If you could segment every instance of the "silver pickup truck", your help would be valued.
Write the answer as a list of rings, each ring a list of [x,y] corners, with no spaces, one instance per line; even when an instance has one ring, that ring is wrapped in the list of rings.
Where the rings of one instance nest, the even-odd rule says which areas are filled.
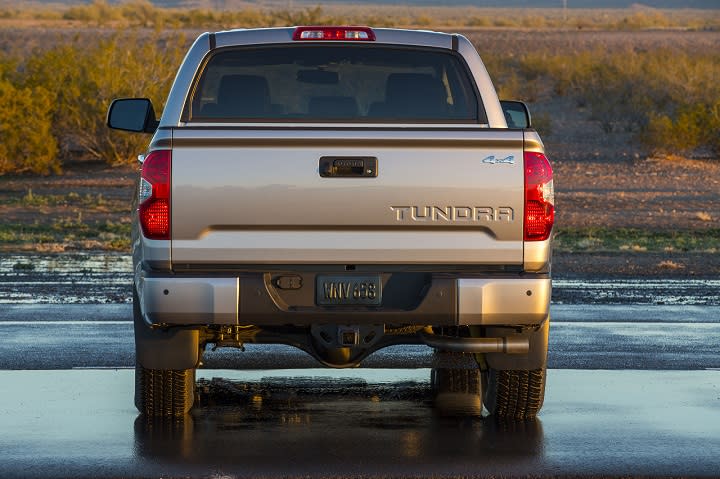
[[[180,67],[159,122],[149,99],[116,99],[109,108],[107,123],[110,128],[154,134],[142,162],[137,188],[132,243],[134,271],[134,319],[136,350],[136,407],[149,416],[184,416],[195,403],[195,374],[207,346],[240,348],[251,343],[287,344],[302,349],[324,365],[339,368],[355,367],[376,350],[393,345],[426,344],[437,351],[431,380],[439,401],[457,394],[473,398],[491,415],[522,420],[536,416],[544,397],[549,322],[551,239],[554,216],[552,170],[524,103],[499,101],[486,69],[472,44],[463,35],[363,27],[295,27],[223,31],[199,35]]]

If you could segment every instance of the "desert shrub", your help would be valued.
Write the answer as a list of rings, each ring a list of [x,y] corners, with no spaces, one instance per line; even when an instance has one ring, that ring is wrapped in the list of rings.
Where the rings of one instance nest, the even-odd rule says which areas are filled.
[[[720,55],[684,52],[675,50],[660,49],[652,52],[639,52],[631,51],[599,56],[596,64],[584,71],[576,68],[576,92],[591,109],[592,114],[608,132],[622,129],[638,133],[638,138],[651,150],[672,153],[680,151],[687,152],[701,148],[712,147],[718,131],[713,115],[720,97],[720,86],[715,79],[720,77]]]
[[[504,81],[497,85],[502,95],[511,90],[512,96],[531,101],[548,87],[555,95],[575,97],[579,107],[586,107],[605,133],[631,132],[652,151],[668,153],[687,153],[708,148],[717,151],[720,109],[717,100],[720,96],[720,54],[713,52],[698,52],[669,48],[660,48],[648,51],[628,48],[624,50],[611,52],[600,50],[584,51],[568,54],[533,52],[493,62]]]
[[[278,10],[272,13],[272,17],[275,18],[278,25],[316,25],[340,23],[333,18],[324,14],[322,7],[317,6],[315,7],[311,7],[300,10]]]
[[[112,21],[120,19],[120,13],[119,9],[108,4],[106,0],[93,0],[93,2],[87,5],[83,5],[73,6],[67,9],[63,14],[63,19],[95,24],[104,25]]]
[[[532,125],[535,130],[543,136],[551,135],[553,133],[552,120],[551,115],[546,112],[539,112],[533,115],[531,111],[532,117]]]
[[[641,137],[644,143],[657,152],[668,153],[685,153],[705,149],[720,155],[720,99],[716,98],[712,104],[696,104],[683,107],[673,118],[665,114],[655,114],[650,117],[647,127],[643,132]]]
[[[181,26],[177,19],[179,15],[167,9],[155,7],[149,0],[130,0],[118,5],[110,5],[107,0],[94,0],[88,4],[69,7],[63,14],[64,19],[103,26],[110,24],[121,24],[139,27],[148,27],[158,29],[171,25]]]
[[[134,26],[150,27],[160,29],[165,25],[167,14],[165,10],[156,8],[149,0],[133,0],[120,6],[123,19]]]
[[[518,26],[517,22],[514,18],[504,17],[493,17],[493,26],[503,28],[509,28]]]
[[[492,25],[491,19],[487,16],[483,16],[473,15],[467,18],[465,22],[465,26],[470,27],[488,27]]]
[[[53,96],[43,87],[18,88],[0,75],[0,139],[0,175],[11,173],[26,173],[47,174],[60,171],[56,155],[56,144],[50,132],[52,121],[50,114]]]
[[[348,23],[355,23],[363,25],[371,25],[377,28],[389,28],[409,23],[407,19],[397,16],[384,16],[380,14],[373,13],[367,14],[360,17],[357,22],[345,22]]]
[[[522,97],[517,95],[522,91],[521,80],[516,69],[518,65],[513,56],[508,55],[504,55],[493,52],[488,52],[481,56],[487,70],[490,75],[498,95],[502,99],[513,99],[522,100]]]
[[[165,27],[180,28],[192,28],[203,29],[207,28],[216,29],[247,28],[269,26],[273,25],[272,18],[259,9],[249,7],[234,11],[217,11],[202,9],[196,9],[182,10],[175,13],[169,13],[163,17],[163,23]]]
[[[534,14],[536,15],[529,15],[523,16],[520,22],[521,26],[527,28],[543,28],[547,27],[548,23],[546,18],[540,15]]]
[[[657,28],[665,28],[671,25],[670,21],[662,12],[654,10],[649,10],[645,11],[639,11],[625,17],[621,20],[613,25],[614,28],[621,30],[637,30]]]
[[[430,16],[426,14],[421,13],[421,14],[415,16],[413,20],[413,24],[418,26],[427,27],[433,24],[434,23],[434,19]]]
[[[598,49],[560,53],[539,49],[517,54],[501,54],[493,52],[482,56],[501,98],[522,100],[531,102],[551,96],[568,96],[575,99],[579,107],[586,108],[605,133],[630,132],[651,151],[659,153],[687,153],[720,152],[720,81],[720,53],[711,50],[697,51],[681,48],[659,48],[647,50],[629,47],[611,51]]]
[[[495,53],[483,55],[483,60],[491,76],[499,97],[503,99],[511,99],[529,102],[535,102],[542,96],[542,92],[546,89],[548,83],[555,79],[549,79],[550,71],[545,63],[546,56],[533,53],[518,56],[510,55],[499,55]]]
[[[154,42],[149,42],[133,37],[117,35],[82,50],[79,46],[60,46],[29,59],[25,65],[24,84],[29,88],[46,88],[52,99],[52,134],[57,140],[63,159],[79,153],[92,159],[100,160],[113,164],[128,162],[147,145],[148,138],[141,135],[124,134],[110,130],[105,126],[105,115],[110,101],[117,97],[145,96],[150,98],[159,111],[184,52],[184,39],[180,38],[175,42],[169,42],[165,49],[159,50]]]

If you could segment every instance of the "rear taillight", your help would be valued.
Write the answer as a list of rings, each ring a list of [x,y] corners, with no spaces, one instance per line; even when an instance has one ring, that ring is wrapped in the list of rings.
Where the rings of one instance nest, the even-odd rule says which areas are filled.
[[[525,190],[524,237],[525,241],[543,241],[549,238],[554,222],[554,193],[552,167],[544,154],[535,152],[524,152]]]
[[[330,40],[339,41],[375,41],[375,35],[373,31],[370,27],[358,26],[302,26],[296,28],[292,37],[294,41]]]
[[[170,196],[171,150],[157,150],[149,154],[145,159],[142,166],[139,193],[139,206],[138,211],[139,219],[143,234],[146,238],[158,240],[170,240]]]

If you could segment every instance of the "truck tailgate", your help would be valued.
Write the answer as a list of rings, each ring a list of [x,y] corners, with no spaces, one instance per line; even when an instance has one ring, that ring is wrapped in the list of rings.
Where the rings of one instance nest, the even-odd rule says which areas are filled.
[[[171,256],[174,264],[406,264],[473,264],[510,265],[523,263],[523,131],[444,127],[436,128],[303,127],[244,128],[182,127],[172,131]],[[367,176],[321,177],[321,157],[342,167],[357,158],[376,158],[377,172],[347,171]]]

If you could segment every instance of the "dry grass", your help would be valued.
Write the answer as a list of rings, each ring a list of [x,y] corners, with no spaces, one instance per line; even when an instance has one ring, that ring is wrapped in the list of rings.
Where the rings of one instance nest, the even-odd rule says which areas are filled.
[[[672,271],[684,269],[685,265],[682,264],[671,260],[665,260],[658,263],[657,267],[662,270],[672,270]]]
[[[217,28],[274,26],[304,24],[366,24],[378,27],[408,27],[461,28],[590,29],[632,31],[652,29],[720,30],[720,11],[684,9],[663,10],[639,6],[623,9],[584,9],[536,8],[510,9],[457,6],[437,7],[410,5],[366,5],[338,4],[319,7],[300,3],[295,6],[281,3],[247,4],[225,9],[209,8],[164,8],[153,6],[148,0],[133,0],[111,5],[103,0],[96,0],[89,4],[44,6],[10,3],[0,4],[0,20],[10,25],[46,25],[72,27],[82,25],[111,27],[190,28]]]

